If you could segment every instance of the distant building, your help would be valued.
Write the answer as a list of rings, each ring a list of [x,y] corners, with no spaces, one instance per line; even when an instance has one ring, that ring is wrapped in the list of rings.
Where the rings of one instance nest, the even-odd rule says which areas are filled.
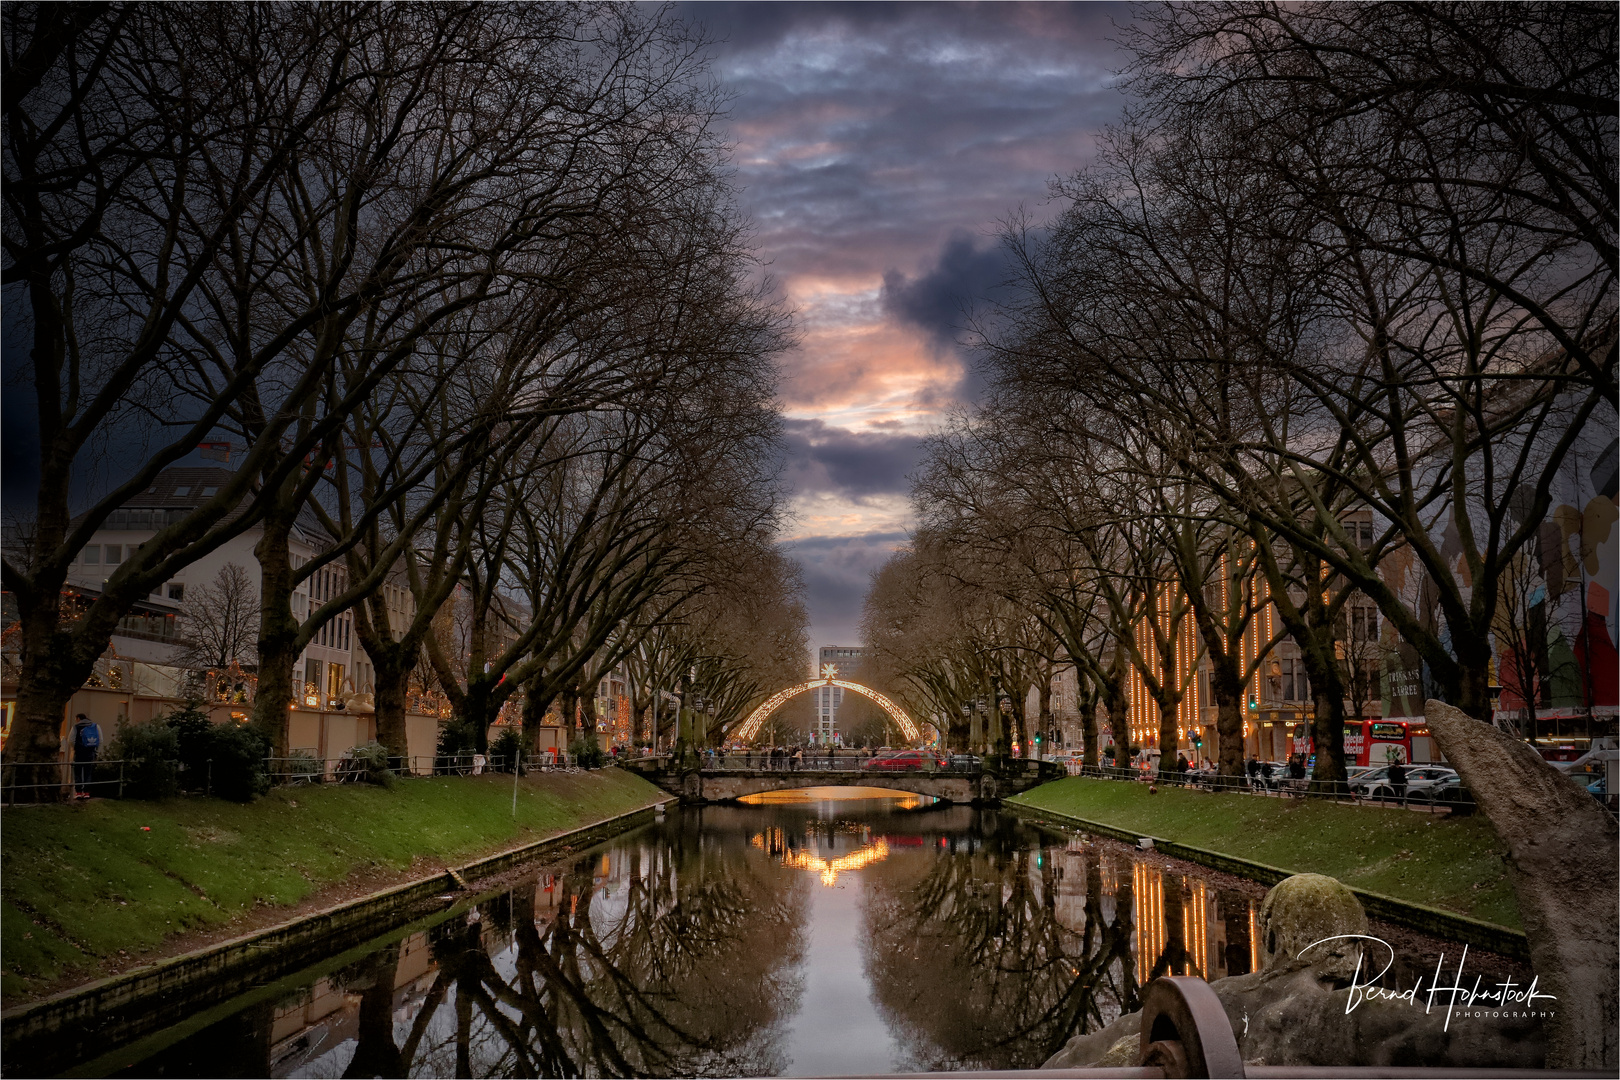
[[[843,688],[827,686],[814,689],[814,715],[811,732],[812,742],[827,744],[838,741],[837,715],[844,696]],[[840,677],[848,678],[867,652],[862,647],[822,646],[819,651],[817,674],[825,673],[827,665],[835,665]]]

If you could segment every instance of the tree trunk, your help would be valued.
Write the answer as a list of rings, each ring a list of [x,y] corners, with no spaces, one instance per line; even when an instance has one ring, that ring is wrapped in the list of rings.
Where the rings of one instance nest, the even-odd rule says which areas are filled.
[[[1210,673],[1210,687],[1217,709],[1218,767],[1220,776],[1241,777],[1245,774],[1243,735],[1243,685],[1237,665],[1228,658],[1223,662],[1213,662]]]
[[[493,717],[492,700],[494,687],[491,681],[484,676],[469,678],[464,696],[458,705],[458,720],[470,726],[473,735],[475,753],[488,755],[488,729]]]
[[[12,782],[18,785],[18,796],[25,801],[52,802],[61,800],[66,792],[64,771],[58,763],[63,759],[63,733],[69,701],[78,684],[64,679],[59,665],[46,656],[41,662],[21,665],[13,730],[5,750],[7,761],[30,763],[15,770]]]
[[[270,741],[272,756],[285,757],[288,751],[289,708],[293,703],[293,671],[298,658],[299,625],[290,609],[292,571],[289,550],[289,542],[293,517],[278,509],[266,517],[255,552],[261,568],[260,611],[260,631],[257,647],[259,662],[258,679],[252,716],[253,726]]]
[[[1176,758],[1179,748],[1178,720],[1177,715],[1179,702],[1166,695],[1158,701],[1160,716],[1158,739],[1160,758],[1158,771],[1160,775],[1174,774],[1175,770]]]
[[[1312,772],[1311,791],[1324,793],[1342,793],[1348,778],[1344,758],[1344,691],[1334,650],[1332,627],[1317,626],[1294,638],[1301,649],[1314,700],[1312,731],[1315,747],[1315,765]]]
[[[1099,749],[1099,725],[1097,715],[1097,702],[1095,694],[1088,694],[1079,702],[1082,730],[1083,766],[1087,768],[1097,768],[1100,762]]]
[[[1116,660],[1115,675],[1108,680],[1105,689],[1106,704],[1112,736],[1116,750],[1116,763],[1128,758],[1131,741],[1128,718],[1128,700],[1125,681],[1122,675],[1117,674],[1120,662]]]
[[[375,673],[375,714],[378,742],[386,748],[391,756],[405,756],[409,754],[406,716],[410,667],[400,662],[392,649],[380,649],[375,654],[368,649]]]
[[[94,665],[111,639],[111,623],[104,634],[81,624],[77,635],[62,628],[61,587],[51,586],[44,595],[22,604],[19,681],[13,726],[4,753],[5,761],[31,763],[17,770],[13,783],[43,787],[23,788],[25,798],[48,802],[60,800],[67,790],[62,784],[63,729],[71,698],[93,671]]]
[[[1038,697],[1037,733],[1042,741],[1040,745],[1049,750],[1053,749],[1045,744],[1052,734],[1051,679],[1049,673],[1041,678],[1039,685]]]
[[[560,698],[560,705],[562,716],[562,726],[566,734],[566,742],[570,747],[578,737],[578,689],[574,684],[570,684],[563,689]]]
[[[525,746],[532,747],[537,745],[539,730],[543,725],[544,718],[554,697],[536,694],[533,689],[540,684],[538,675],[526,689],[522,714],[522,727]]]

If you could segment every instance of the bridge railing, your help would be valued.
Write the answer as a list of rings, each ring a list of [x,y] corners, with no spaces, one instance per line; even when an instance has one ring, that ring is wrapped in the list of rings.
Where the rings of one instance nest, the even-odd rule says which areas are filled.
[[[983,766],[977,759],[937,765],[930,769],[925,763],[919,768],[885,768],[875,756],[850,753],[839,753],[830,757],[824,753],[806,754],[801,758],[775,757],[762,752],[702,755],[700,769],[706,773],[740,772],[829,773],[870,773],[876,775],[903,773],[968,776],[979,775]]]

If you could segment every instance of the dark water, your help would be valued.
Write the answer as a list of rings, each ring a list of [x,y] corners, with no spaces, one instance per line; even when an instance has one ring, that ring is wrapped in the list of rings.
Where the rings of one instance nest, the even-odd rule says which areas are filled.
[[[1258,889],[1228,889],[1136,859],[1128,850],[1048,832],[996,811],[931,805],[918,798],[830,799],[811,792],[789,801],[685,810],[462,906],[268,987],[253,988],[179,1027],[85,1062],[81,1074],[160,1076],[728,1076],[818,1075],[1035,1067],[1071,1036],[1135,1009],[1140,986],[1161,973],[1197,973],[1211,979],[1252,970]]]

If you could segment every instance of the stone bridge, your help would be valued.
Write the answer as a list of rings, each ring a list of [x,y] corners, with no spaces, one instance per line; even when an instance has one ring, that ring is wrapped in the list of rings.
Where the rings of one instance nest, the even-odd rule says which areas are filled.
[[[723,765],[712,767],[676,769],[667,758],[642,758],[621,762],[621,766],[635,772],[685,802],[721,802],[770,791],[829,786],[872,787],[929,796],[957,804],[994,803],[1066,774],[1066,768],[1055,763],[1017,760],[1000,769],[902,773],[808,767],[800,770],[779,770]]]

